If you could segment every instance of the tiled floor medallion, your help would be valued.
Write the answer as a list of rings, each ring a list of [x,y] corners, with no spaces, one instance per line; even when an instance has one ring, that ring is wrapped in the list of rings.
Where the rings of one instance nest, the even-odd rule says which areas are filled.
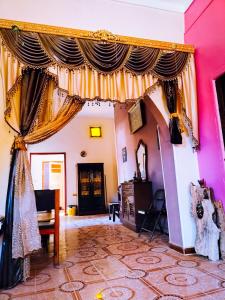
[[[144,277],[146,274],[146,272],[142,270],[134,269],[136,270],[129,270],[126,275],[127,278],[132,279],[138,279]]]
[[[84,242],[86,243],[82,243],[78,246],[81,248],[89,248],[96,247],[96,243],[94,242]]]
[[[74,256],[78,258],[84,258],[91,257],[96,255],[96,252],[92,250],[88,251],[90,250],[85,250],[87,251],[81,251],[75,252],[75,255]]]
[[[185,299],[181,297],[176,295],[163,295],[165,296],[160,296],[155,299],[156,300],[181,300]]]
[[[75,265],[74,264],[74,263],[70,261],[65,261],[63,262],[59,265],[53,266],[57,269],[60,269],[69,268]]]
[[[189,274],[183,273],[172,273],[174,274],[169,274],[165,277],[165,281],[166,281],[170,284],[177,286],[190,286],[196,284],[198,282],[197,278]]]
[[[9,294],[5,293],[0,293],[0,300],[7,300],[11,299]]]
[[[40,273],[35,276],[31,277],[26,281],[22,283],[23,285],[28,286],[32,286],[39,285],[43,284],[47,282],[51,279],[51,276],[48,274],[44,273]]]
[[[91,266],[88,266],[83,269],[83,273],[87,274],[88,275],[98,275],[98,271],[97,270],[94,266],[90,265]]]
[[[64,283],[59,286],[59,289],[64,292],[70,292],[79,291],[83,289],[85,285],[82,281],[72,281]]]
[[[199,263],[195,261],[187,260],[181,260],[177,262],[178,265],[182,267],[193,268],[199,266]]]
[[[139,247],[137,244],[125,244],[127,243],[123,244],[117,247],[118,250],[129,251],[137,250]]]
[[[121,286],[113,286],[115,287],[110,287],[103,290],[101,292],[103,296],[103,299],[112,300],[129,300],[133,298],[135,294],[135,292],[131,289],[127,287]]]
[[[168,250],[166,248],[162,247],[154,247],[150,249],[150,251],[160,253],[166,252]]]
[[[225,288],[225,281],[222,281],[221,283],[221,287]]]
[[[141,256],[143,257],[138,257],[136,260],[137,263],[144,264],[156,264],[162,261],[161,260],[160,258],[156,256],[153,256],[150,254],[146,255]]]
[[[220,270],[225,271],[225,263],[220,263],[222,264],[218,264],[217,266]]]
[[[112,242],[115,243],[125,242],[129,242],[133,240],[133,238],[124,236],[117,236],[115,237],[108,237],[104,238],[104,241],[107,243],[111,244]]]
[[[110,256],[118,260],[125,258],[124,257],[124,256],[119,254],[116,254],[108,256],[109,258]]]

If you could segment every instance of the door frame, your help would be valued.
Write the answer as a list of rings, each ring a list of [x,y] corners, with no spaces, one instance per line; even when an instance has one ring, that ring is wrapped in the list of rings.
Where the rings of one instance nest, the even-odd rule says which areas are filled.
[[[33,154],[34,155],[59,155],[59,154],[64,156],[64,197],[65,201],[64,214],[67,215],[67,181],[66,164],[66,152],[30,152],[30,166],[32,161],[31,159]]]

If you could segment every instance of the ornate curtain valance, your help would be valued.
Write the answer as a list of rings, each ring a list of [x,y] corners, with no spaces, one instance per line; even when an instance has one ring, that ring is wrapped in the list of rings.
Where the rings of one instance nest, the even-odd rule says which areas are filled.
[[[163,82],[177,80],[177,107],[174,113],[177,113],[176,121],[178,133],[186,127],[192,139],[194,149],[198,146],[197,104],[196,97],[195,71],[193,54],[185,51],[168,50],[153,47],[132,45],[123,43],[113,35],[113,40],[107,36],[100,39],[96,35],[96,40],[92,38],[74,37],[26,31],[22,31],[16,26],[16,30],[3,28],[0,29],[2,43],[0,59],[3,67],[2,73],[4,77],[9,79],[5,81],[5,93],[7,101],[6,108],[6,120],[15,130],[18,117],[18,109],[15,100],[15,91],[21,79],[22,70],[28,68],[41,69],[54,78],[58,91],[63,93],[71,99],[78,100],[82,102],[95,100],[102,101],[114,101],[118,102],[137,101],[159,84],[163,86]],[[164,89],[165,94],[168,89]]]
[[[189,53],[177,51],[166,51],[155,48],[143,47],[138,47],[124,44],[101,41],[97,41],[79,38],[68,37],[48,34],[30,32],[16,31],[9,29],[1,29],[1,33],[3,40],[7,47],[20,62],[29,67],[38,68],[45,68],[55,64],[72,70],[87,66],[96,71],[105,75],[124,70],[132,73],[136,75],[143,75],[147,73],[151,73],[158,78],[162,80],[171,80],[178,76],[183,70],[188,60]]]

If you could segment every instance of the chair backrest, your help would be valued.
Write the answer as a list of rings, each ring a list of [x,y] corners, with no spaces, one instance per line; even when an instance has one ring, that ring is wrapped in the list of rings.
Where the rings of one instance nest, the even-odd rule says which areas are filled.
[[[164,189],[160,189],[156,190],[156,191],[154,195],[154,198],[153,203],[154,209],[159,211],[163,209],[166,209],[165,200],[165,193]]]
[[[37,211],[50,211],[53,209],[55,209],[55,191],[57,190],[51,190],[48,189],[44,190],[35,190],[36,203]]]

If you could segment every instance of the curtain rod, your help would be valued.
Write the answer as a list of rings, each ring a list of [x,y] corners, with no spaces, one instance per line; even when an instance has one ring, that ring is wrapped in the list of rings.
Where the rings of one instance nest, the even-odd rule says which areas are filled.
[[[177,43],[161,41],[144,39],[145,38],[140,38],[125,36],[117,35],[105,30],[91,31],[76,29],[54,26],[27,22],[12,20],[0,19],[0,28],[11,28],[15,26],[20,30],[27,31],[42,33],[60,35],[71,37],[81,38],[93,40],[97,40],[118,43],[131,45],[138,46],[157,48],[164,50],[179,51],[191,53],[194,53],[194,48],[192,45],[188,45]]]

